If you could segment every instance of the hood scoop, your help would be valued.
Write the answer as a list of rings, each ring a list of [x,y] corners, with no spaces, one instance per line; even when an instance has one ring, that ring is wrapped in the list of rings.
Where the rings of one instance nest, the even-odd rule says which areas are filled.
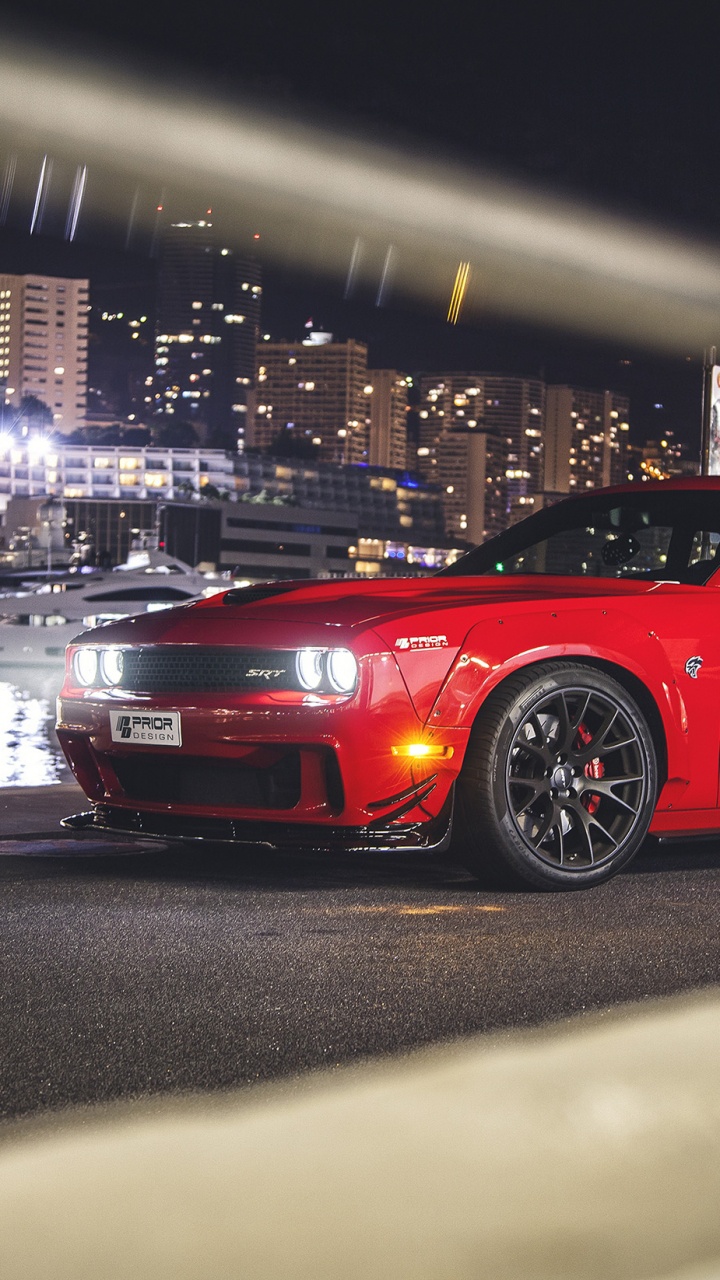
[[[226,605],[240,606],[253,604],[262,600],[285,594],[298,589],[294,587],[255,586],[241,587],[231,589],[224,595],[223,602]]]

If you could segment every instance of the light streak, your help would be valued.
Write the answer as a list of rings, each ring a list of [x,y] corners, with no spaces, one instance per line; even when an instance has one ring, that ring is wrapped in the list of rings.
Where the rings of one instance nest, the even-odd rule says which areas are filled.
[[[391,275],[395,253],[394,246],[390,244],[386,253],[379,286],[376,298],[376,306],[380,307],[384,304],[391,281]]]
[[[52,170],[52,162],[46,153],[43,159],[36,193],[34,206],[30,224],[30,234],[33,234],[36,228],[40,231]]]
[[[453,325],[457,324],[470,277],[470,262],[461,262],[457,271],[447,315],[447,321]]]
[[[13,155],[9,157],[6,166],[2,186],[0,190],[0,225],[4,225],[6,221],[15,178],[17,163],[17,157]]]
[[[360,238],[356,238],[354,244],[347,275],[344,293],[344,298],[349,298],[354,291],[356,279],[363,255],[363,244]]]
[[[166,184],[177,200],[195,201],[212,191],[215,206],[223,205],[243,244],[249,225],[263,225],[264,257],[346,280],[348,244],[360,238],[366,250],[356,272],[370,282],[377,255],[393,245],[393,289],[446,310],[448,281],[465,261],[481,274],[483,312],[686,356],[720,331],[720,252],[717,244],[683,236],[568,199],[544,194],[478,170],[369,143],[213,94],[212,86],[163,83],[87,57],[54,54],[28,40],[4,35],[0,52],[0,134],[13,138],[13,147],[41,148],[66,161],[80,152],[105,175],[93,196],[116,219],[130,183]],[[34,228],[41,218],[47,170],[35,201]],[[464,313],[471,311],[472,299],[464,296]],[[22,194],[16,177],[14,199]]]
[[[125,240],[125,250],[129,249],[135,221],[137,213],[140,191],[136,186],[134,193],[129,216]]]
[[[77,168],[66,222],[65,233],[65,238],[71,242],[74,240],[87,180],[87,166]]]

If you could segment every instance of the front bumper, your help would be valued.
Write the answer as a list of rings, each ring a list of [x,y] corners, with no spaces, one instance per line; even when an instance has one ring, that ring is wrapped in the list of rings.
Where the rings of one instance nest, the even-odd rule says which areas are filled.
[[[356,696],[330,699],[264,694],[133,695],[119,691],[80,691],[67,686],[58,700],[57,736],[75,776],[95,808],[85,825],[164,838],[203,838],[268,844],[274,847],[434,848],[445,839],[449,818],[444,810],[465,751],[466,731],[442,729],[443,758],[410,759],[397,752],[399,745],[433,737],[433,732],[419,720],[393,657],[381,654]],[[110,712],[181,712],[183,746],[176,748],[112,740]],[[439,836],[431,825],[443,813]]]

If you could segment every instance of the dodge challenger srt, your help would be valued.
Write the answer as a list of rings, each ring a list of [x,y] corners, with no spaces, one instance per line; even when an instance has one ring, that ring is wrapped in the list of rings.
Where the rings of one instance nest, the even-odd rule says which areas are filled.
[[[432,577],[364,580],[281,581],[234,589],[165,611],[126,619],[82,633],[68,646],[65,681],[58,702],[57,738],[93,809],[65,819],[66,825],[175,840],[202,839],[297,849],[445,852],[482,876],[545,890],[595,886],[625,867],[646,838],[720,831],[720,478],[696,478],[591,491],[549,506],[475,548]]]

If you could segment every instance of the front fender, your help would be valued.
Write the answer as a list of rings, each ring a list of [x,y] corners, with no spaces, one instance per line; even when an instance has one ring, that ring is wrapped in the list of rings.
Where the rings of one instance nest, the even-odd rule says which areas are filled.
[[[678,797],[685,792],[691,777],[687,718],[684,704],[666,652],[655,633],[625,614],[595,607],[566,614],[551,610],[484,620],[469,630],[430,711],[427,723],[435,728],[463,727],[469,732],[483,702],[496,687],[515,671],[550,660],[596,660],[628,672],[641,682],[655,702],[663,727],[667,747],[668,777]]]

